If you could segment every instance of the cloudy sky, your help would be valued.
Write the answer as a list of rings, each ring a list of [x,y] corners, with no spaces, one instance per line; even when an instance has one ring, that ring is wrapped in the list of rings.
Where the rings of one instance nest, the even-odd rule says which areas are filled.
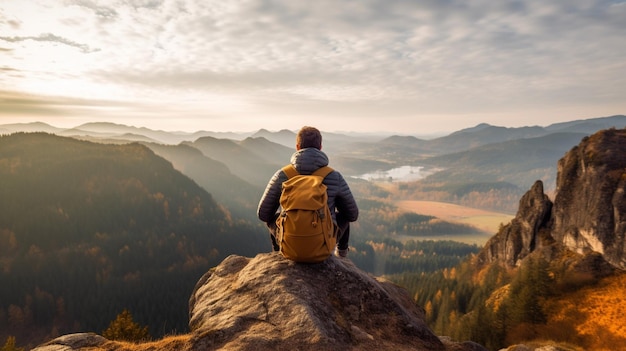
[[[482,122],[503,126],[546,125],[557,122],[626,113],[626,1],[604,0],[545,1],[541,0],[334,0],[298,1],[256,0],[0,0],[0,124],[41,121],[60,127],[71,127],[90,121],[102,121],[174,131],[235,131],[295,129],[308,124],[329,131],[387,131],[418,135],[470,127]]]

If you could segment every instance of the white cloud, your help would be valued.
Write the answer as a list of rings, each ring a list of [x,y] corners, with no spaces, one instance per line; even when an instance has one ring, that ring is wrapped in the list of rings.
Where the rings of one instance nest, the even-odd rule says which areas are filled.
[[[24,1],[0,4],[0,56],[0,84],[19,91],[73,98],[94,98],[122,104],[138,115],[165,116],[181,113],[175,104],[188,103],[185,113],[200,116],[229,115],[243,120],[250,114],[276,120],[302,113],[300,106],[306,106],[312,116],[321,114],[344,120],[367,118],[373,126],[383,114],[399,117],[398,123],[435,116],[481,116],[517,116],[530,112],[551,111],[551,115],[573,110],[623,113],[626,106],[626,40],[622,32],[626,17],[626,5],[622,2],[599,0],[579,0],[547,3],[539,0],[467,1],[362,0],[298,2],[271,0],[210,1],[189,0],[135,1]]]

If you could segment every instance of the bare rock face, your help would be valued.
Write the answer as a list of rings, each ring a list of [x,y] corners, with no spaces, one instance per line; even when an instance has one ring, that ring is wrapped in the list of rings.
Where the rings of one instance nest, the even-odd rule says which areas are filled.
[[[190,325],[193,335],[193,349],[212,350],[222,349],[235,350],[446,350],[486,350],[481,346],[471,342],[457,343],[438,339],[424,323],[422,310],[416,306],[405,290],[391,283],[377,280],[357,268],[349,261],[332,257],[320,264],[300,264],[290,261],[275,253],[258,254],[254,259],[232,255],[200,279],[190,299]]]
[[[608,262],[612,267],[626,270],[626,129],[618,130],[611,129],[598,132],[591,136],[585,138],[558,162],[557,191],[553,204],[544,193],[541,181],[537,181],[521,199],[516,217],[489,240],[477,257],[478,264],[485,264],[498,261],[511,266],[517,266],[522,258],[539,249],[551,259],[555,252],[572,251],[582,255],[577,270],[591,270],[600,276],[608,274],[610,270],[602,261]],[[553,246],[552,250],[546,246]]]
[[[550,238],[546,231],[550,218],[551,211],[553,204],[543,190],[543,183],[538,180],[524,196],[520,199],[518,212],[512,221],[501,229],[496,235],[489,240],[479,255],[479,260],[483,263],[489,263],[495,261],[500,261],[505,263],[510,266],[515,266],[525,257],[535,250],[540,248],[545,244],[551,242]]]
[[[622,270],[626,268],[626,156],[626,129],[619,130],[609,129],[585,138],[558,162],[557,190],[553,212],[554,225],[551,236],[573,251],[583,254],[592,251],[602,254],[605,260]]]

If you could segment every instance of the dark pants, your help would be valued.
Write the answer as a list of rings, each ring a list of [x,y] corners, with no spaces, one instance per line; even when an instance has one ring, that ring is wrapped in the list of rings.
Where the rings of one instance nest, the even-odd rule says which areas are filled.
[[[350,226],[350,222],[344,218],[338,212],[337,216],[337,221],[335,225],[335,228],[337,232],[337,248],[341,250],[346,250],[349,246]],[[273,251],[279,251],[280,249],[279,245],[276,240],[277,232],[277,228],[275,222],[270,222],[272,223],[268,223],[268,228],[270,233],[270,237],[272,245]]]

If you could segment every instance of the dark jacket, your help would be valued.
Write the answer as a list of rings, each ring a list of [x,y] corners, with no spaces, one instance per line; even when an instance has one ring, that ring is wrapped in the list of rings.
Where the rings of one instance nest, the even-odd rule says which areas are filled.
[[[358,217],[358,208],[350,189],[347,183],[341,174],[337,171],[333,171],[324,179],[323,183],[327,186],[328,202],[329,207],[335,221],[339,212],[343,220],[351,222],[356,221]],[[265,222],[269,225],[275,220],[280,204],[279,202],[282,189],[282,183],[287,180],[287,176],[282,170],[278,170],[270,180],[260,201],[258,206],[257,213],[259,219]],[[306,175],[311,174],[321,167],[329,165],[328,158],[324,152],[315,148],[306,148],[295,152],[291,158],[291,162],[300,174]]]

